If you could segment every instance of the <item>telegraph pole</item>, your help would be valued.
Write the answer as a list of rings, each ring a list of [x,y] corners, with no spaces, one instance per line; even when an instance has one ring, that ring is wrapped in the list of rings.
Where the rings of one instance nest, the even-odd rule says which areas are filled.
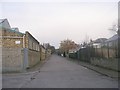
[[[117,31],[118,35],[118,70],[120,70],[120,60],[119,62],[120,56],[120,0],[118,3],[118,33]],[[120,76],[118,72],[118,87],[120,90]]]
[[[118,35],[118,57],[120,60],[120,0],[118,3],[118,33],[117,31]]]

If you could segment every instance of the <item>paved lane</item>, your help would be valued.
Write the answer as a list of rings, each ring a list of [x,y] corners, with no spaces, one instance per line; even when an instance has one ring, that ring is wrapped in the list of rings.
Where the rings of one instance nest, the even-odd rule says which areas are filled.
[[[55,55],[52,55],[50,59],[50,60],[47,61],[40,70],[40,73],[36,73],[32,78],[34,79],[29,82],[25,83],[22,87],[25,88],[116,88],[118,87],[118,83],[117,80],[107,77],[88,69],[77,64],[70,61],[66,60],[66,58]]]

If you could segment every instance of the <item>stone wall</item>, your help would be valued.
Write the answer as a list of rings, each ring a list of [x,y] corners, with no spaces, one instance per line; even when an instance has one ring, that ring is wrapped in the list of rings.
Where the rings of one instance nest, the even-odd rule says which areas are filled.
[[[109,69],[115,70],[118,71],[120,71],[120,70],[118,70],[118,59],[101,59],[93,58],[95,59],[91,59],[91,64],[95,65]]]
[[[0,46],[0,73],[2,73],[2,48]]]
[[[23,53],[24,55],[23,46],[23,35],[25,34],[18,32],[8,29],[6,29],[2,28],[1,30],[0,28],[1,34],[1,39],[0,37],[1,42],[0,45],[2,49],[2,56],[1,54],[2,60],[2,72],[22,72],[23,70]]]
[[[40,61],[40,52],[38,51],[32,50],[28,50],[28,66],[31,67],[39,63]]]
[[[45,60],[46,58],[46,51],[44,47],[40,46],[40,60]]]
[[[16,38],[3,38],[2,41],[2,46],[8,48],[22,48],[23,46],[23,38],[18,38],[20,37]]]
[[[2,30],[0,30],[0,49],[2,46]]]
[[[22,33],[11,30],[7,30],[3,29],[2,30],[0,29],[1,34],[2,32],[0,40],[1,41],[0,44],[1,47],[12,48],[17,48],[15,47],[19,48],[23,47],[23,34]]]
[[[27,68],[27,67],[31,67],[35,65],[40,62],[40,53],[39,42],[28,32],[25,33],[25,34],[11,30],[2,29],[1,31],[0,29],[1,33],[0,31],[1,36],[0,41],[1,39],[0,45],[2,49],[2,56],[1,54],[2,60],[1,59],[2,63],[2,67],[3,67],[2,71],[5,72],[21,72]]]
[[[46,54],[42,52],[41,53],[41,60],[45,60],[46,58]]]
[[[27,51],[28,55],[28,66],[29,68],[34,66],[35,65],[40,62],[40,53],[39,42],[27,31],[26,30],[25,37],[25,48],[26,48],[29,50]]]
[[[26,32],[24,40],[25,42],[25,48],[29,48],[29,45],[28,47],[29,44],[29,40],[28,42],[29,38],[29,34]]]
[[[9,28],[9,29],[4,28],[0,28],[0,46],[2,50],[2,54],[1,55],[2,59],[1,60],[2,62],[3,72],[21,72],[27,68],[27,67],[31,67],[35,65],[39,62],[40,62],[40,52],[39,43],[27,30],[24,35],[23,33],[22,33],[18,31],[15,31]]]
[[[5,72],[22,72],[23,70],[23,48],[2,48],[2,71]]]
[[[22,37],[23,35],[23,33],[12,30],[3,28],[0,28],[0,29],[2,32],[2,36],[15,36]]]
[[[30,33],[26,31],[25,36],[25,48],[27,48],[33,50],[40,51],[39,47],[39,43]]]
[[[50,56],[51,55],[51,51],[52,50],[48,49],[46,51],[46,58]]]

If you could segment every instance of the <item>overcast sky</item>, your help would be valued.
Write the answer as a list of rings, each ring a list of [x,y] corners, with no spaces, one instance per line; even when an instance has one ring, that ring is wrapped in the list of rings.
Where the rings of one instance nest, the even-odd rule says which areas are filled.
[[[12,28],[13,27],[18,27],[21,33],[22,32],[28,31],[41,43],[45,43],[47,42],[54,46],[58,49],[60,41],[68,38],[74,40],[77,44],[82,42],[87,38],[85,37],[89,37],[89,39],[95,39],[104,37],[107,38],[111,37],[115,33],[108,30],[113,24],[117,23],[118,15],[118,0],[38,0],[29,0],[31,1],[25,0],[20,0],[19,2],[14,0],[5,0],[0,2],[0,18],[7,18]]]

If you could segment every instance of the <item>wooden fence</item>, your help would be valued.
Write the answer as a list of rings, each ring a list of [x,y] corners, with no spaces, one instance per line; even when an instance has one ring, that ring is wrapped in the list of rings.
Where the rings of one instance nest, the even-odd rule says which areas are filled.
[[[84,61],[90,62],[90,59],[93,58],[98,58],[107,59],[111,59],[118,58],[118,49],[114,48],[106,47],[97,48],[89,47],[85,47],[87,48],[82,48],[78,51],[75,53],[70,53],[69,56],[71,58],[78,59]]]

